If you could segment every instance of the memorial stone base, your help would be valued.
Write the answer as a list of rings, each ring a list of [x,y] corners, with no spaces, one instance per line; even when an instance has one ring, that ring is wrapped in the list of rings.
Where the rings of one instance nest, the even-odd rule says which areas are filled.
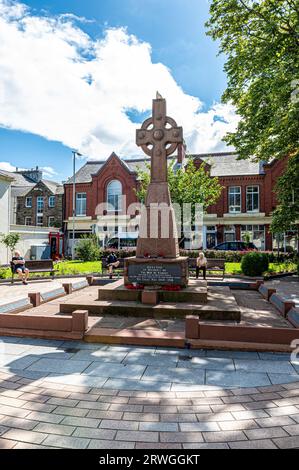
[[[188,257],[166,258],[142,258],[132,257],[125,260],[124,281],[125,286],[134,284],[137,285],[151,286],[158,289],[164,286],[174,286],[187,287],[189,279],[188,262]]]

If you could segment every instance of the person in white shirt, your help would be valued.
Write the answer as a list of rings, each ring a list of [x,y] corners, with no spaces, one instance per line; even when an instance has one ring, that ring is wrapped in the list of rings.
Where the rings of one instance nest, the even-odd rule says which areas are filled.
[[[207,260],[203,252],[199,252],[199,255],[196,262],[196,279],[198,279],[200,270],[201,271],[203,271],[203,275],[204,281],[206,278]]]

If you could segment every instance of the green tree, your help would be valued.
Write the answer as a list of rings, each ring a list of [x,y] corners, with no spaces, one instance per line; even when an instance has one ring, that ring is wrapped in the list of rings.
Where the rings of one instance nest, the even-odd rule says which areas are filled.
[[[11,233],[7,234],[2,234],[0,237],[0,242],[6,246],[11,252],[11,256],[13,256],[13,253],[16,247],[16,246],[20,239],[20,235],[17,233]]]
[[[76,246],[75,249],[76,257],[81,260],[85,262],[89,261],[93,261],[100,260],[101,258],[101,251],[98,245],[98,242],[96,236],[83,236],[79,241]]]
[[[278,200],[279,203],[277,208],[273,211],[273,219],[271,229],[272,233],[281,233],[292,229],[297,230],[294,223],[298,217],[299,211],[299,177],[298,173],[299,159],[299,154],[297,156],[291,159],[285,172],[279,179],[277,184]]]
[[[277,216],[286,228],[298,218],[298,204],[293,207],[291,211],[286,211],[285,194],[281,194],[281,189],[294,183],[293,176],[298,182],[299,176],[298,156],[299,152],[299,58],[298,54],[299,38],[299,5],[297,0],[212,0],[210,11],[210,18],[207,23],[208,33],[214,39],[220,41],[220,52],[225,54],[226,62],[224,67],[228,80],[227,88],[223,96],[223,101],[233,103],[241,119],[235,132],[226,134],[225,141],[236,148],[241,158],[245,159],[254,156],[257,160],[270,161],[288,156],[288,166],[284,176],[278,184],[277,189],[280,193],[279,204],[273,224],[276,224]]]
[[[210,205],[215,204],[221,195],[222,188],[217,177],[210,177],[203,164],[197,169],[192,159],[190,156],[187,160],[187,164],[176,171],[174,171],[174,160],[168,166],[168,181],[172,202],[182,205],[188,203],[193,205],[198,204],[202,204],[205,211]],[[138,190],[136,192],[138,198],[140,202],[144,202],[148,186],[150,182],[150,167],[148,164],[147,169],[137,169],[139,184]]]

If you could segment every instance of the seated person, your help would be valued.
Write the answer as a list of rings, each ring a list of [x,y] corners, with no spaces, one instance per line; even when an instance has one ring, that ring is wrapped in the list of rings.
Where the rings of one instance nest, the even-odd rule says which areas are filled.
[[[206,257],[205,257],[203,252],[200,252],[198,257],[196,261],[196,279],[198,279],[199,275],[199,273],[202,269],[203,273],[203,277],[204,281],[206,279],[207,261]]]
[[[109,278],[112,279],[113,275],[113,268],[117,268],[120,264],[116,255],[114,251],[111,251],[107,258],[107,264],[109,271]]]
[[[21,255],[20,251],[16,250],[12,259],[13,267],[13,272],[14,274],[18,274],[20,280],[22,280],[23,284],[26,285],[29,283],[27,281],[29,277],[29,271],[25,266],[25,260]]]

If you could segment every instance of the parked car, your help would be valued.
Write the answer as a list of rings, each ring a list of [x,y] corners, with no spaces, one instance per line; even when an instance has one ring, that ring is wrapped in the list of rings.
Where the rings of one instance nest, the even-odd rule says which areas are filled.
[[[106,248],[112,248],[120,250],[121,249],[136,249],[137,243],[138,234],[132,233],[127,233],[125,234],[119,234],[119,236],[114,236],[116,237],[111,238],[107,241]]]
[[[219,244],[214,247],[214,250],[225,251],[257,251],[257,247],[251,242],[248,243],[240,241],[232,241],[230,242],[224,242]]]

